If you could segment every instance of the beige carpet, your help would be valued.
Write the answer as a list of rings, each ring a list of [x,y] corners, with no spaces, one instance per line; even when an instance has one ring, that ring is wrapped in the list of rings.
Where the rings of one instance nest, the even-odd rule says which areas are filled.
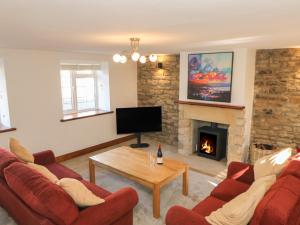
[[[152,216],[152,195],[151,191],[136,183],[114,174],[106,171],[99,171],[97,177],[97,184],[100,185],[106,189],[113,191],[115,191],[123,187],[128,186],[132,187],[138,192],[139,198],[139,202],[137,206],[134,211],[134,225],[161,225],[165,224],[164,219],[168,209],[174,205],[181,205],[188,208],[191,208],[197,204],[201,200],[208,196],[210,192],[213,188],[218,182],[217,180],[208,176],[196,172],[190,171],[190,192],[188,197],[182,195],[182,180],[179,178],[173,182],[163,188],[161,194],[161,215],[162,215],[160,219],[154,219]]]
[[[5,210],[3,210],[0,206],[0,224],[3,225],[14,225],[16,224],[12,218],[8,216]]]

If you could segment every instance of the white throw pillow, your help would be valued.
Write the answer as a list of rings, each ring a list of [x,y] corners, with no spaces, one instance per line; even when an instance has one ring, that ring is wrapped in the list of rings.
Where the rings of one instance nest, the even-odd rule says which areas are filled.
[[[287,148],[280,151],[274,153],[270,155],[265,156],[257,160],[254,165],[254,172],[255,180],[256,180],[264,176],[272,175],[272,174],[276,175],[280,173],[283,168],[285,167],[288,162],[288,160],[291,156],[292,152],[292,148]]]
[[[9,142],[11,152],[15,154],[17,158],[25,162],[29,162],[33,163],[34,162],[34,158],[30,151],[28,150],[19,143],[19,141],[13,138],[10,138],[10,144]]]
[[[65,192],[69,194],[76,204],[80,207],[84,207],[97,205],[102,203],[106,201],[105,200],[100,198],[94,194],[82,183],[78,180],[71,178],[61,178],[57,183]]]
[[[54,183],[58,182],[58,178],[51,172],[45,167],[44,166],[32,163],[27,163],[27,166],[35,170],[40,173],[45,177],[49,179],[52,183]]]
[[[254,213],[256,207],[265,194],[276,180],[276,175],[269,175],[271,176],[266,176],[259,179],[253,183],[247,191],[239,195],[230,201],[223,205],[223,207],[213,212],[205,218],[210,224],[215,225],[247,225],[251,219]]]

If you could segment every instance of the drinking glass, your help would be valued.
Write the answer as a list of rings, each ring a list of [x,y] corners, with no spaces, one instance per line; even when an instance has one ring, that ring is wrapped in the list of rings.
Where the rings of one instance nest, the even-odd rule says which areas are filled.
[[[149,162],[150,167],[153,168],[155,165],[155,157],[152,152],[148,152],[148,156]]]

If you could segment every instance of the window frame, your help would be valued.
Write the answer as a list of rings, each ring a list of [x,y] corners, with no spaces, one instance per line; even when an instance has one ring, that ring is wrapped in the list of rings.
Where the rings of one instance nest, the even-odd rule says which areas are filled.
[[[0,60],[0,105],[0,133],[15,131],[17,129],[14,127],[12,127],[11,122],[10,112],[8,96],[7,89],[7,84],[5,68],[3,59],[1,57]]]
[[[99,96],[98,83],[99,79],[98,77],[97,70],[89,70],[93,72],[90,74],[88,74],[80,73],[81,70],[73,70],[61,69],[60,71],[64,70],[69,71],[70,71],[70,79],[71,85],[70,83],[71,89],[71,99],[72,109],[70,110],[64,110],[63,108],[63,114],[65,115],[91,111],[95,111],[99,110]],[[78,78],[92,78],[94,79],[95,101],[95,107],[93,108],[78,110],[77,93],[77,88],[76,79]],[[63,95],[62,97],[62,107],[63,105]]]

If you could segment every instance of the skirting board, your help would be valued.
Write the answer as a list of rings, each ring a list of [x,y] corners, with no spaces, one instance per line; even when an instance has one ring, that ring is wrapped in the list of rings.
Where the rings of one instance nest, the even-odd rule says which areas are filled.
[[[109,147],[115,145],[125,142],[132,139],[136,138],[137,137],[133,134],[131,135],[130,135],[116,139],[106,142],[93,146],[83,149],[79,150],[69,153],[56,157],[56,161],[58,162],[62,162],[76,157],[96,151]]]

